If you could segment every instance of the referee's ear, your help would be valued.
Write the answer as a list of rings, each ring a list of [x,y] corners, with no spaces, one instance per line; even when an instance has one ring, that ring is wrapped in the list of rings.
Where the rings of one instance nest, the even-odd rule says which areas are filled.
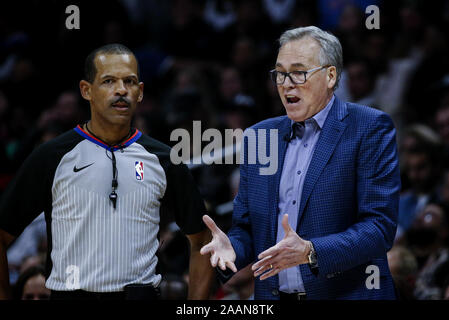
[[[91,99],[91,85],[88,81],[84,80],[81,80],[79,84],[81,94],[84,99],[90,101]]]
[[[139,102],[139,103],[143,100],[144,88],[144,84],[143,82],[139,82],[139,94],[137,102]]]

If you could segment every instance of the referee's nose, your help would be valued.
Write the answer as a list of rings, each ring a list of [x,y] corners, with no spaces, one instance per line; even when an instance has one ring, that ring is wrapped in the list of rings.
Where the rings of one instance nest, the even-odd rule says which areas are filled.
[[[115,95],[118,96],[126,96],[128,92],[128,91],[125,85],[123,80],[121,79],[120,79],[116,81],[115,91]]]

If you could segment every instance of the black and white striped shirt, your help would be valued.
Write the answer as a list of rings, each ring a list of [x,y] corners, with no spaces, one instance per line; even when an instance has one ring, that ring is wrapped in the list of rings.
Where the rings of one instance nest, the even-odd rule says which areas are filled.
[[[162,276],[156,273],[159,224],[162,212],[172,212],[179,227],[186,234],[198,233],[205,228],[201,218],[206,210],[192,177],[185,165],[173,165],[170,161],[170,148],[134,129],[134,134],[125,142],[112,148],[78,127],[37,148],[25,162],[3,196],[0,206],[0,228],[17,237],[40,212],[45,211],[48,238],[47,277],[46,286],[51,289],[62,291],[79,289],[95,292],[107,292],[122,291],[125,285],[133,283],[148,283],[158,286]],[[110,199],[112,175],[111,152],[115,153],[118,184],[116,191],[118,196],[115,210]]]

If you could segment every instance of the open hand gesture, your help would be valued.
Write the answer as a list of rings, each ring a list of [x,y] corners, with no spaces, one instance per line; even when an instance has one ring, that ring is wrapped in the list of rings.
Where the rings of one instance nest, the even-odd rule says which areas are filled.
[[[203,220],[206,225],[210,230],[212,234],[212,241],[207,244],[201,248],[200,253],[203,255],[211,253],[210,261],[213,268],[214,267],[219,266],[222,271],[226,270],[226,267],[230,268],[233,272],[237,272],[237,269],[234,263],[236,256],[235,252],[228,237],[223,231],[219,229],[215,223],[208,215],[204,215]]]

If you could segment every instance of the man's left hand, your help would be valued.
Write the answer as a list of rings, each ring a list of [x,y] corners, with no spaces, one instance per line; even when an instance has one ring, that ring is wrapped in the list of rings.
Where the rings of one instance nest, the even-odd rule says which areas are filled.
[[[272,247],[259,254],[258,259],[260,260],[252,266],[252,269],[255,277],[263,274],[260,278],[261,281],[277,274],[282,270],[296,266],[296,265],[308,263],[308,255],[310,251],[309,241],[302,239],[290,226],[288,222],[288,215],[285,213],[282,219],[282,224],[285,234],[282,240]]]

